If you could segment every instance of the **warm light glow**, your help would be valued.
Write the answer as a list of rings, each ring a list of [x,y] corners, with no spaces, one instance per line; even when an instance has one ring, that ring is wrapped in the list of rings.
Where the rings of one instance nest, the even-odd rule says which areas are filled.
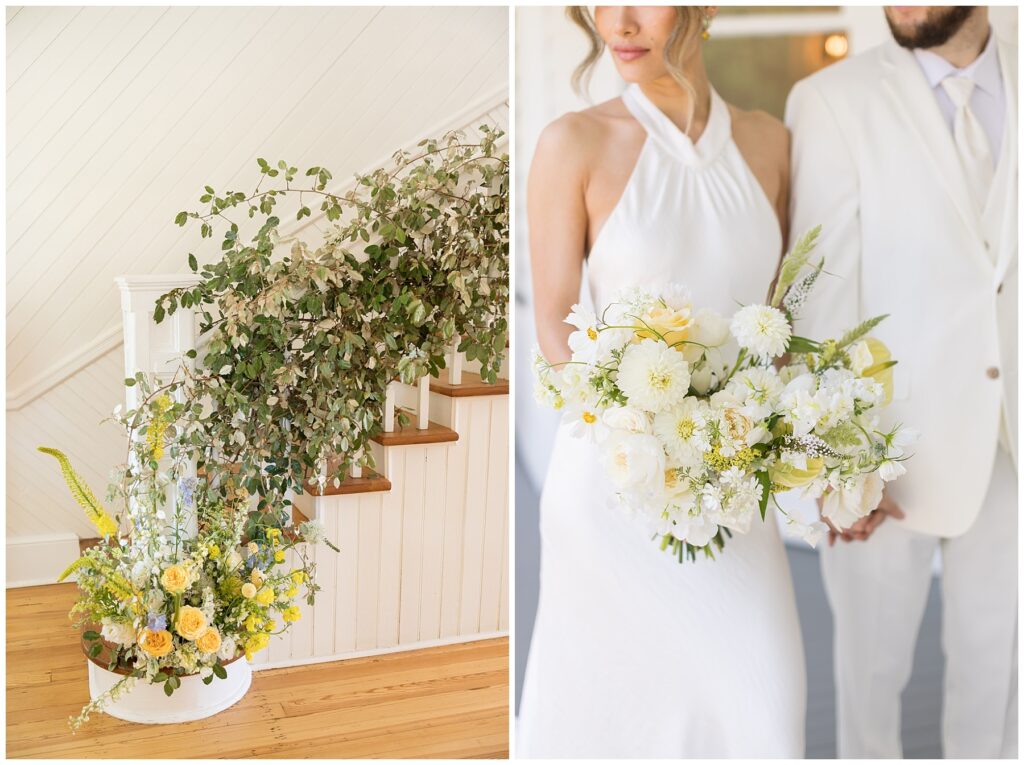
[[[846,55],[848,51],[848,40],[844,34],[831,34],[826,39],[824,44],[825,52],[831,57],[836,58],[840,58]]]

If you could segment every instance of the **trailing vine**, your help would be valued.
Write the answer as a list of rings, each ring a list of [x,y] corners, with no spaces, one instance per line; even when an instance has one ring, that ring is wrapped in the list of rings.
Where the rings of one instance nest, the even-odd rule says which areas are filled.
[[[176,289],[159,298],[154,317],[157,323],[180,308],[195,308],[200,321],[200,367],[190,398],[197,427],[191,443],[200,466],[213,478],[235,475],[233,482],[262,497],[261,508],[281,509],[287,489],[299,492],[312,475],[340,482],[354,465],[371,465],[369,440],[381,430],[386,385],[395,379],[410,383],[445,366],[445,353],[457,335],[466,358],[480,361],[482,378],[494,382],[508,341],[509,243],[508,155],[498,149],[503,132],[482,125],[479,140],[471,142],[458,132],[421,142],[415,152],[396,152],[392,165],[357,177],[354,190],[340,195],[326,190],[332,174],[324,167],[309,167],[301,177],[297,167],[258,159],[260,180],[251,192],[206,188],[200,199],[203,209],[177,213],[177,225],[199,224],[202,238],[221,236],[221,258],[201,266],[195,254],[189,253],[189,267],[203,279],[197,286]],[[285,200],[296,203],[295,221],[311,218],[315,205],[331,225],[316,248],[294,237],[282,236],[278,211]]]

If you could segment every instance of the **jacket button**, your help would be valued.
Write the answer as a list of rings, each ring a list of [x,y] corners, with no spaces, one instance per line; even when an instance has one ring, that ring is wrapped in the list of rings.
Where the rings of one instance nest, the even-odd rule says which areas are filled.
[[[1000,374],[998,367],[989,367],[986,371],[986,375],[991,379],[997,379]]]

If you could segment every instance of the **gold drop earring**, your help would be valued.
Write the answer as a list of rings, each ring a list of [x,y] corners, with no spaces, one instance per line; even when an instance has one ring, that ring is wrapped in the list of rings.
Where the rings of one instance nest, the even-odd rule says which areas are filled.
[[[711,16],[708,14],[704,14],[702,24],[701,38],[706,41],[710,38],[710,34]]]

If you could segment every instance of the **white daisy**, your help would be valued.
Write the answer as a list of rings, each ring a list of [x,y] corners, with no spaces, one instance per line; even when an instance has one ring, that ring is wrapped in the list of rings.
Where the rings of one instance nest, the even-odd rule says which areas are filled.
[[[669,458],[683,466],[690,466],[700,462],[702,455],[710,449],[710,440],[707,428],[708,405],[695,397],[687,397],[682,400],[679,406],[657,414],[654,419],[654,433],[662,441]]]

